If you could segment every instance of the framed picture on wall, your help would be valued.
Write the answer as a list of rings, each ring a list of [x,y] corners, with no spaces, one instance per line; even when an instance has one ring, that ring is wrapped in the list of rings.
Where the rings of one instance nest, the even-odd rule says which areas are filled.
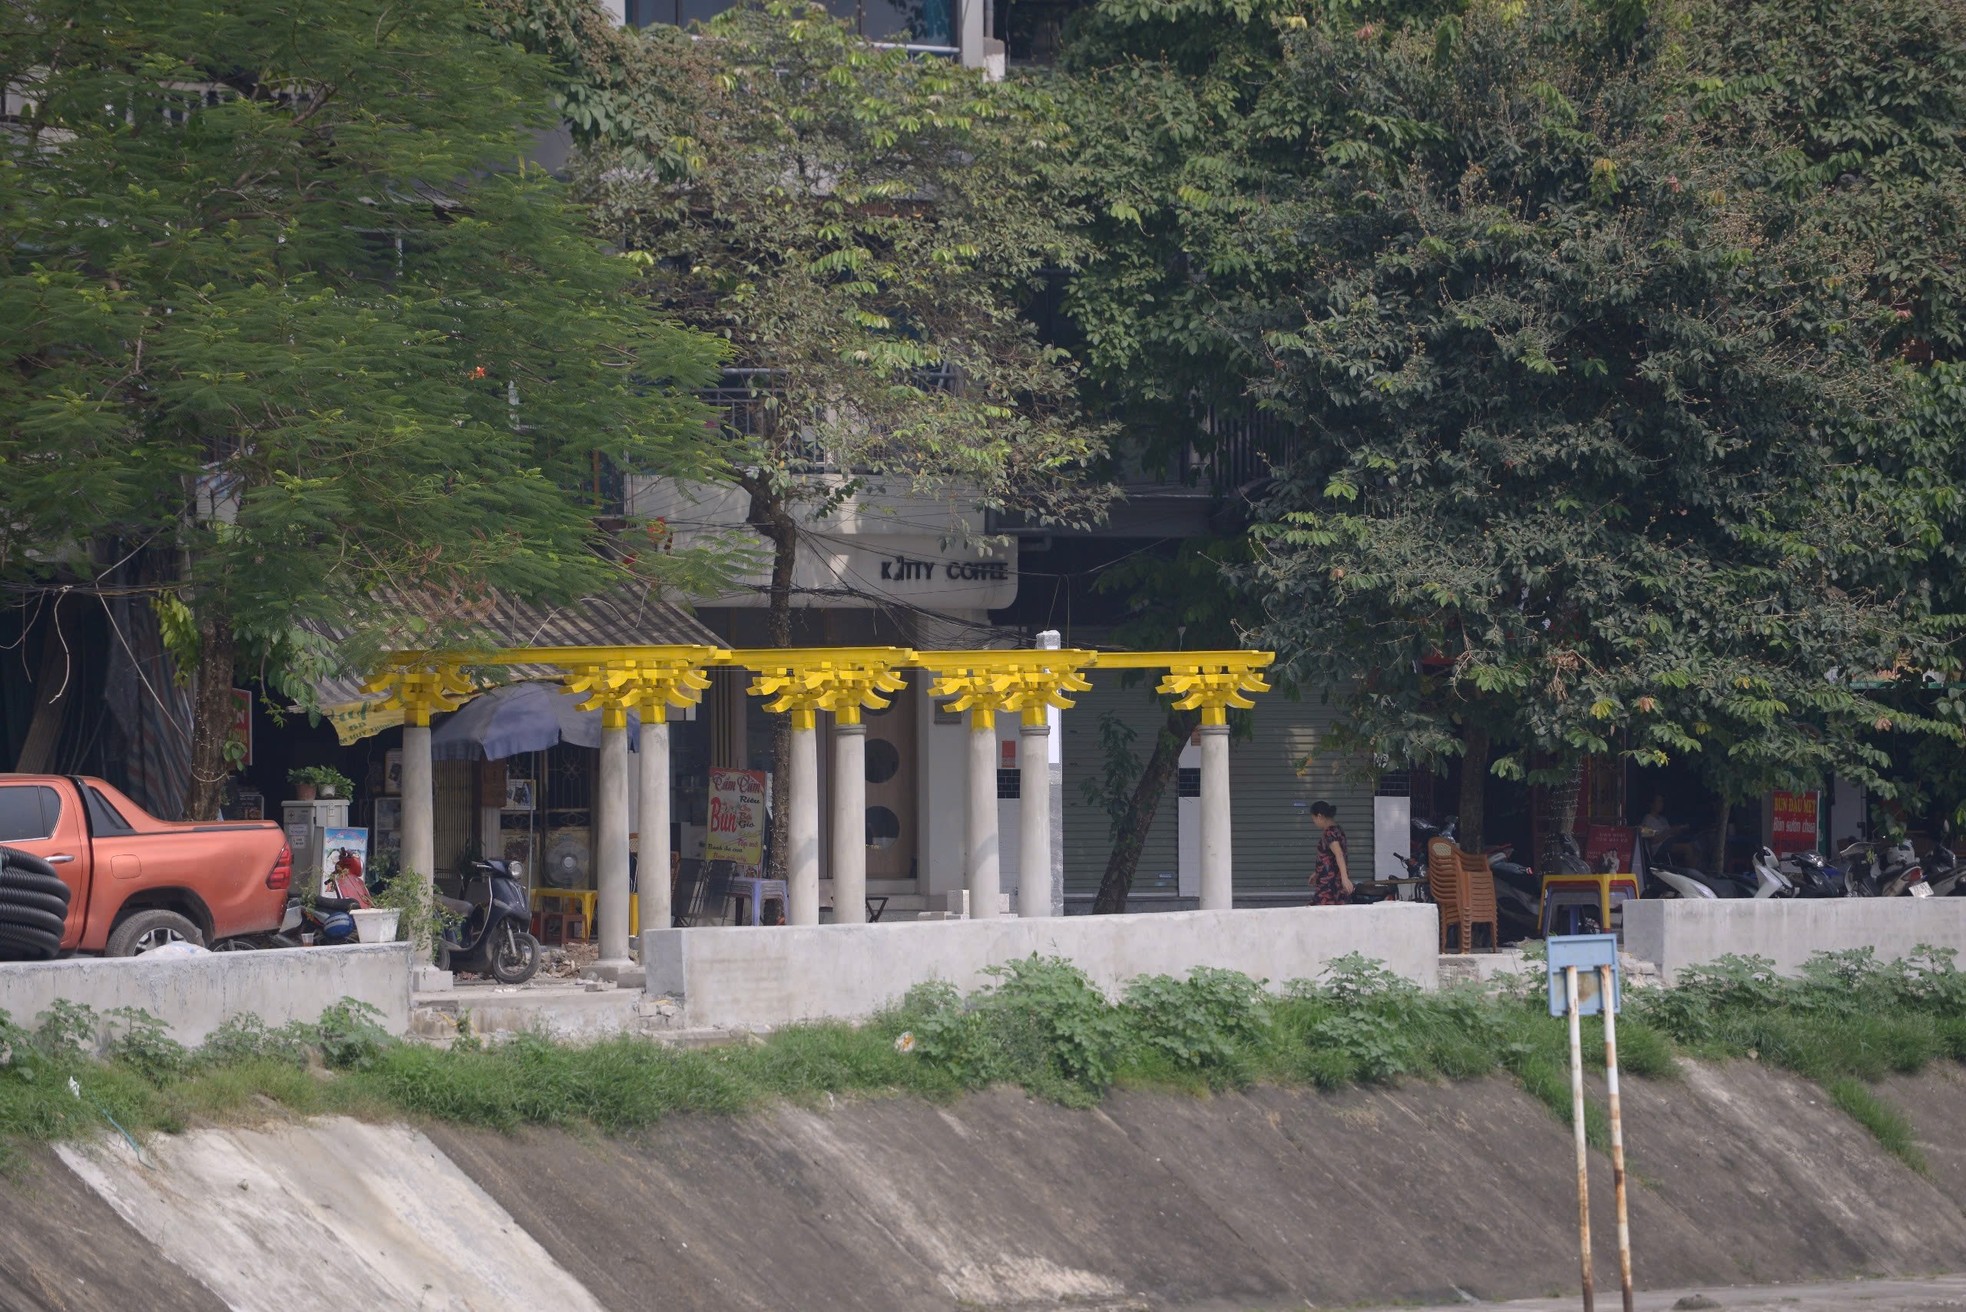
[[[385,754],[384,776],[382,791],[387,794],[400,795],[402,788],[402,753],[400,749],[390,749]]]
[[[401,797],[378,797],[374,803],[374,828],[379,831],[396,831],[400,829],[401,809]]]

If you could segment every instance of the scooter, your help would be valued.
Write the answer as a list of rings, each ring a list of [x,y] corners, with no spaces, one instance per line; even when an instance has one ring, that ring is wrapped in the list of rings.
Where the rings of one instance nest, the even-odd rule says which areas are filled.
[[[1687,900],[1713,900],[1723,896],[1697,870],[1658,863],[1654,860],[1650,840],[1641,838],[1640,857],[1644,869],[1640,872],[1643,895],[1647,897],[1669,898],[1674,897]]]
[[[1887,846],[1880,842],[1854,841],[1841,854],[1849,869],[1851,895],[1881,897],[1909,896],[1930,897],[1934,891],[1926,881],[1925,872],[1909,839]]]
[[[530,917],[524,888],[507,863],[500,860],[474,860],[464,900],[438,896],[435,903],[455,918],[445,929],[438,943],[439,965],[445,969],[490,976],[501,984],[514,985],[526,982],[537,972],[541,962],[540,945],[529,931]]]
[[[1796,885],[1796,896],[1803,898],[1843,897],[1847,895],[1848,883],[1842,870],[1826,861],[1818,852],[1803,851],[1791,854],[1780,862],[1780,871]]]
[[[1529,865],[1512,861],[1513,844],[1501,844],[1488,850],[1497,903],[1499,937],[1505,942],[1537,937],[1541,933],[1540,916],[1541,888],[1540,879]]]
[[[1752,860],[1751,867],[1756,880],[1754,899],[1783,898],[1798,896],[1798,885],[1780,869],[1780,861],[1770,846],[1763,846],[1755,854]]]
[[[1948,835],[1935,845],[1925,860],[1925,874],[1934,896],[1966,896],[1966,864],[1959,861],[1952,849]]]

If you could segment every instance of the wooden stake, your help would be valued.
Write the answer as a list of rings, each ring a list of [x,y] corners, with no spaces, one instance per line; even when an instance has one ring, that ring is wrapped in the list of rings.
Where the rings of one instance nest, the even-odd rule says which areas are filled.
[[[1599,971],[1605,1034],[1610,1156],[1614,1180],[1615,1207],[1623,1312],[1633,1312],[1633,1282],[1627,1206],[1626,1170],[1623,1144],[1619,1073],[1616,1045],[1614,995],[1614,972],[1612,967],[1600,966]]]
[[[1594,1278],[1591,1248],[1588,1178],[1588,1163],[1582,1059],[1578,969],[1568,965],[1565,969],[1572,1087],[1573,1134],[1576,1154],[1582,1305],[1584,1312],[1594,1312]]]

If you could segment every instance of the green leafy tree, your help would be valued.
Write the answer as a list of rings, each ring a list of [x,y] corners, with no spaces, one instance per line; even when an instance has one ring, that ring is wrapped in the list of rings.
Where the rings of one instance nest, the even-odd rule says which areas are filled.
[[[1263,508],[1253,580],[1266,595],[1266,630],[1297,682],[1340,690],[1360,745],[1384,764],[1463,757],[1463,841],[1479,843],[1481,780],[1594,754],[1688,761],[1729,798],[1836,769],[1882,785],[1883,753],[1866,736],[1890,714],[1850,673],[1922,669],[1944,662],[1922,599],[1893,572],[1929,534],[1929,515],[1880,520],[1881,499],[1844,473],[1900,441],[1905,387],[1878,351],[1891,319],[1869,295],[1868,269],[1814,205],[1752,184],[1740,153],[1713,139],[1679,99],[1680,31],[1634,6],[1513,2],[1462,6],[1104,6],[1075,51],[1105,158],[1089,162],[1115,246],[1076,297],[1102,375],[1134,370],[1159,380],[1166,405],[1229,390],[1298,426],[1305,439]],[[1914,713],[1897,728],[1940,728]]]
[[[197,685],[189,814],[216,814],[235,665],[262,671],[289,695],[305,695],[304,676],[357,661],[379,641],[430,639],[494,589],[555,598],[651,569],[598,555],[591,482],[599,467],[691,473],[716,459],[694,391],[714,376],[720,344],[659,318],[629,289],[635,268],[600,249],[552,179],[521,163],[528,132],[551,111],[544,62],[491,35],[477,6],[436,0],[359,0],[304,8],[278,0],[214,6],[171,0],[134,7],[97,0],[49,0],[0,14],[0,77],[25,106],[0,141],[0,449],[0,569],[16,580],[103,573],[99,562],[145,552],[162,565],[157,598],[168,642]],[[356,636],[332,652],[308,643],[298,624],[326,620]]]
[[[1966,5],[1959,0],[1756,0],[1752,3],[1697,0],[1676,17],[1686,34],[1678,77],[1696,120],[1745,160],[1756,185],[1805,202],[1861,257],[1868,295],[1893,313],[1884,344],[1914,360],[1958,359],[1966,348],[1966,224],[1957,199],[1966,187]]]
[[[1052,521],[1083,521],[1097,514],[1105,497],[1082,473],[1101,450],[1101,431],[1079,414],[1074,371],[1063,352],[1041,344],[1020,309],[1049,271],[1071,266],[1082,254],[1069,206],[1033,183],[1032,161],[1065,149],[1064,128],[1035,90],[987,83],[976,71],[865,42],[818,5],[780,1],[727,11],[694,35],[666,27],[624,31],[553,5],[515,4],[510,30],[559,59],[575,126],[588,146],[578,171],[602,232],[643,261],[642,291],[652,303],[727,341],[747,383],[726,425],[740,446],[719,477],[745,494],[748,523],[768,546],[770,635],[779,646],[793,641],[794,572],[808,527],[865,491],[946,507],[945,532],[959,537],[967,511],[1002,508]],[[781,772],[789,756],[789,729],[781,716],[776,752]]]

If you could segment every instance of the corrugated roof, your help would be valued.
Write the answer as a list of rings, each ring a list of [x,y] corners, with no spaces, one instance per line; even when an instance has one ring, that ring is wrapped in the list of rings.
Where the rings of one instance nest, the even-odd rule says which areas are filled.
[[[487,647],[689,645],[721,647],[725,641],[683,609],[658,597],[653,589],[627,583],[556,607],[498,597],[460,636],[460,646],[481,643]],[[371,699],[357,678],[323,680],[315,685],[322,707],[346,706]],[[510,681],[555,676],[558,672],[544,667],[510,667]],[[337,640],[345,635],[323,629],[324,635]]]

